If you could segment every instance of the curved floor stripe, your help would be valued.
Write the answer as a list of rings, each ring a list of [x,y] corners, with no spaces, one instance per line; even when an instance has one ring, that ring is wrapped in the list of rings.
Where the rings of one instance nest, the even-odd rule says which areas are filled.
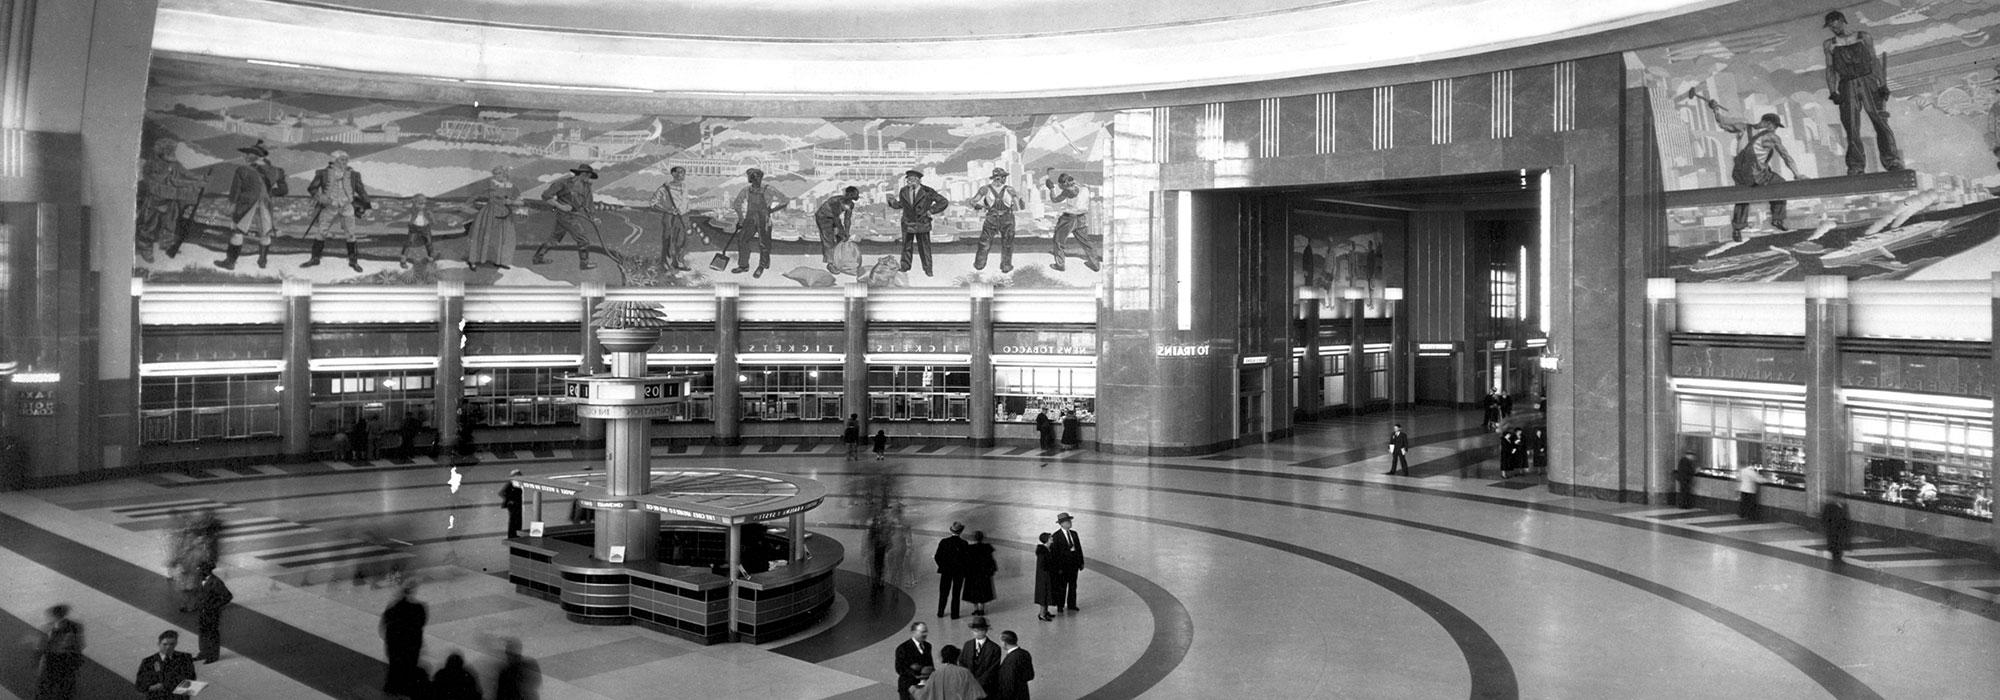
[[[899,587],[882,585],[873,577],[837,568],[834,574],[837,593],[847,600],[847,612],[840,621],[814,635],[774,647],[770,651],[803,661],[816,663],[848,654],[900,634],[907,620],[913,619],[916,608],[914,599]]]

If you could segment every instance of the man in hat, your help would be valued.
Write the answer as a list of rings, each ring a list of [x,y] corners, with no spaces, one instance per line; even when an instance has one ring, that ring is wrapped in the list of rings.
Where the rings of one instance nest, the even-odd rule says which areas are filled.
[[[752,276],[760,278],[770,264],[772,226],[769,215],[788,206],[788,199],[774,188],[766,186],[763,181],[765,174],[761,169],[752,167],[745,174],[749,184],[732,198],[731,207],[738,217],[739,229],[737,236],[739,241],[738,264],[731,272],[740,273],[748,270],[750,247],[754,236],[760,260]]]
[[[521,529],[523,500],[523,491],[514,480],[511,478],[504,483],[499,492],[502,502],[502,507],[508,512],[508,537],[515,537]],[[510,472],[510,477],[520,477],[522,473],[517,469]]]
[[[1008,183],[1009,172],[997,167],[992,170],[988,183],[982,186],[972,201],[971,207],[985,212],[980,238],[975,257],[974,266],[975,270],[983,270],[987,262],[989,247],[995,237],[999,237],[1001,250],[1001,273],[1008,273],[1014,268],[1011,262],[1015,229],[1015,213],[1023,206],[1018,193]]]
[[[840,243],[850,239],[853,211],[860,194],[859,187],[847,186],[839,193],[825,199],[815,211],[814,220],[822,242],[823,260],[831,272],[834,268],[833,250]],[[847,273],[858,273],[858,269]]]
[[[994,640],[988,638],[990,626],[984,616],[974,616],[968,625],[972,638],[963,644],[961,662],[972,674],[989,696],[995,694],[998,683],[997,673],[1000,660],[1000,645]]]
[[[923,172],[909,169],[904,176],[904,187],[887,197],[887,207],[902,210],[901,227],[903,242],[900,270],[910,271],[913,254],[920,258],[923,271],[926,276],[933,276],[933,260],[930,246],[933,217],[948,208],[949,200],[935,190],[922,184]]]
[[[1823,42],[1825,79],[1830,98],[1839,110],[1839,118],[1845,133],[1845,162],[1847,175],[1861,175],[1865,170],[1867,156],[1859,125],[1865,116],[1875,131],[1879,161],[1886,172],[1904,169],[1885,105],[1889,92],[1885,67],[1867,31],[1850,29],[1842,11],[1832,11],[1825,14],[1823,25],[1833,35]]]
[[[672,270],[685,271],[690,269],[684,259],[686,251],[687,238],[692,229],[689,217],[690,211],[686,183],[686,169],[677,165],[669,168],[669,180],[661,184],[655,192],[649,207],[662,214],[663,237],[659,265],[662,270]]]
[[[1077,604],[1077,581],[1079,572],[1084,566],[1083,551],[1079,535],[1072,530],[1072,516],[1064,511],[1055,518],[1060,528],[1053,533],[1048,545],[1052,562],[1051,581],[1052,605],[1058,613],[1065,610],[1073,612],[1080,610]]]
[[[183,220],[192,216],[206,178],[190,174],[175,156],[178,142],[170,138],[161,138],[154,143],[146,158],[141,171],[138,243],[138,254],[146,262],[153,262],[153,249],[156,244],[167,241],[166,253],[170,257],[176,256],[184,239]]]
[[[358,217],[372,207],[360,175],[349,167],[349,155],[345,151],[334,150],[328,166],[316,171],[307,191],[314,199],[316,206],[313,220],[317,225],[310,224],[306,236],[312,240],[311,258],[300,267],[318,266],[324,252],[326,238],[337,228],[345,242],[349,266],[355,273],[363,270],[358,264],[357,239],[355,227]]]
[[[1796,179],[1804,179],[1776,132],[1784,126],[1778,114],[1766,113],[1754,124],[1731,119],[1729,110],[1713,99],[1704,98],[1721,129],[1742,136],[1742,145],[1735,158],[1732,170],[1732,181],[1739,186],[1759,187],[1786,181],[1774,170],[1772,158],[1780,159]],[[1750,203],[1738,202],[1734,207],[1732,218],[1732,243],[1711,253],[1739,244],[1743,239],[1742,232],[1748,225]],[[1785,220],[1787,203],[1782,200],[1769,201],[1769,225],[1780,232],[1786,230]]]
[[[566,238],[575,239],[581,270],[595,269],[595,265],[590,261],[588,239],[585,233],[585,226],[594,226],[595,217],[592,212],[596,207],[591,184],[599,176],[590,164],[582,164],[569,171],[571,175],[553,182],[542,194],[542,200],[551,204],[558,212],[556,224],[549,239],[537,248],[532,258],[533,264],[546,264],[545,253]]]
[[[1089,231],[1088,212],[1091,197],[1088,188],[1077,182],[1071,174],[1065,173],[1052,180],[1045,177],[1043,183],[1046,199],[1059,215],[1052,236],[1052,254],[1055,259],[1050,268],[1063,272],[1068,255],[1064,245],[1065,239],[1073,239],[1081,251],[1086,266],[1094,272],[1101,268],[1097,242]]]
[[[960,604],[966,576],[968,543],[959,536],[965,528],[961,522],[953,522],[950,527],[950,535],[940,540],[934,552],[934,558],[940,577],[937,616],[944,618],[948,600],[951,619],[958,619],[960,615]]]
[[[244,154],[244,162],[237,166],[232,176],[230,193],[232,232],[225,259],[214,264],[224,269],[234,269],[247,236],[255,235],[260,245],[257,263],[261,269],[267,265],[269,252],[277,227],[270,201],[272,197],[285,195],[288,190],[284,171],[270,163],[268,150],[259,141],[251,146],[237,149]]]

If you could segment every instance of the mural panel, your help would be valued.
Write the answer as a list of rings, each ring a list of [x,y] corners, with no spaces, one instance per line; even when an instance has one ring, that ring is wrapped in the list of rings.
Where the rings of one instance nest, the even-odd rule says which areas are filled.
[[[1399,219],[1305,211],[1297,211],[1291,216],[1292,288],[1311,287],[1317,289],[1326,302],[1320,305],[1321,318],[1344,318],[1350,316],[1349,305],[1342,301],[1349,292],[1358,291],[1365,300],[1363,311],[1364,317],[1381,317],[1387,314],[1386,289],[1402,285],[1403,253],[1401,241],[1406,239],[1407,223]]]
[[[456,277],[473,284],[536,285],[598,281],[609,285],[702,287],[725,281],[754,286],[832,286],[857,280],[876,286],[960,286],[976,281],[1016,287],[1090,286],[1099,282],[1099,224],[1109,113],[907,119],[754,118],[633,114],[416,103],[177,82],[157,77],[149,89],[143,151],[137,273],[156,281],[268,283],[287,276],[327,283],[421,284]],[[351,178],[333,164],[344,154]]]
[[[2000,202],[1994,198],[2000,183],[2000,42],[1992,35],[2000,21],[2000,6],[1981,0],[1862,2],[1702,41],[1628,53],[1635,82],[1648,87],[1669,201],[1696,202],[1668,208],[1673,275],[1685,281],[1793,281],[1811,273],[1842,275],[1857,279],[1984,279],[2000,266]]]

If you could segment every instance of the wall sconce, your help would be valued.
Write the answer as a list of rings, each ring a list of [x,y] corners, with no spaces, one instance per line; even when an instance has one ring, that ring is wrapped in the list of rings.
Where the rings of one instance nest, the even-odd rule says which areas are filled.
[[[1389,301],[1400,301],[1404,299],[1404,288],[1400,287],[1387,287],[1385,290],[1385,299]]]
[[[1538,365],[1543,371],[1552,373],[1559,372],[1561,368],[1561,357],[1550,354],[1544,354],[1538,358]]]
[[[1359,300],[1365,298],[1365,290],[1358,288],[1345,288],[1342,292],[1342,298],[1349,300]]]

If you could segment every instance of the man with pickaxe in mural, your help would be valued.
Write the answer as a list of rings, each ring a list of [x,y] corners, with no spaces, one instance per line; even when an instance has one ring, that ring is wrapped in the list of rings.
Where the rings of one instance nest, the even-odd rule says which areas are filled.
[[[1797,169],[1795,162],[1776,133],[1785,126],[1778,114],[1766,113],[1754,124],[1732,119],[1729,110],[1713,99],[1701,94],[1698,87],[1689,89],[1687,97],[1704,101],[1714,116],[1720,128],[1740,136],[1742,145],[1734,159],[1731,174],[1733,184],[1749,187],[1760,187],[1786,181],[1773,167],[1772,158],[1780,159],[1796,180],[1806,179]],[[1708,253],[1713,255],[1741,243],[1749,221],[1750,202],[1736,202],[1732,216],[1732,241]],[[1787,230],[1785,219],[1787,202],[1783,200],[1769,201],[1768,221],[1771,228],[1780,231]]]
[[[570,170],[571,176],[554,181],[543,193],[542,200],[550,204],[558,211],[556,225],[550,238],[536,249],[532,259],[533,264],[546,264],[545,253],[553,246],[568,238],[573,239],[577,247],[580,269],[589,270],[596,267],[590,260],[588,239],[585,234],[585,226],[593,227],[596,206],[591,183],[599,176],[590,164],[582,164]]]

